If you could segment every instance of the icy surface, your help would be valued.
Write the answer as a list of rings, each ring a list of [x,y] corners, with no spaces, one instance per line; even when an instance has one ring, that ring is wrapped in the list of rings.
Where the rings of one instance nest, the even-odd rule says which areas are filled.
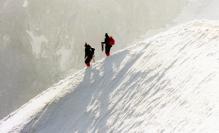
[[[218,88],[219,84],[219,22],[196,21],[175,27],[154,37],[138,43],[109,57],[98,62],[91,69],[84,69],[66,78],[33,99],[16,111],[0,121],[0,133],[8,132],[13,133],[19,132],[44,133],[73,133],[82,133],[97,132],[101,133],[116,132],[120,133],[137,132],[164,133],[168,133],[172,132],[177,133],[217,133],[219,130],[218,124],[219,118],[219,92]]]

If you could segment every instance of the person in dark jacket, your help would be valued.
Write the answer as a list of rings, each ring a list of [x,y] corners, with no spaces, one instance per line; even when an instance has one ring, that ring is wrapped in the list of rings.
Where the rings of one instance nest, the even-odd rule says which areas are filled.
[[[90,44],[85,43],[84,47],[85,45],[85,58],[84,56],[86,66],[89,67],[90,67],[90,63],[94,56],[94,51],[96,50],[89,45]]]
[[[104,50],[104,43],[105,45],[105,52],[106,56],[110,56],[110,50],[112,46],[109,41],[110,41],[109,38],[109,37],[108,33],[105,33],[105,38],[104,42],[101,42],[102,50],[103,52]]]

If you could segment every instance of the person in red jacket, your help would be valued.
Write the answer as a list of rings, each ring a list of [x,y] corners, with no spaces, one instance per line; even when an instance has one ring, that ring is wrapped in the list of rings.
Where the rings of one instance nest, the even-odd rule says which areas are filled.
[[[85,43],[84,47],[85,45],[85,58],[84,56],[86,66],[89,67],[90,67],[90,63],[94,56],[94,51],[96,50],[89,45],[90,44]]]
[[[109,37],[108,33],[105,33],[105,38],[104,42],[101,42],[102,50],[103,52],[104,50],[104,43],[105,45],[105,52],[106,56],[110,56],[110,50],[113,44],[114,45],[115,44],[115,40],[110,36]]]

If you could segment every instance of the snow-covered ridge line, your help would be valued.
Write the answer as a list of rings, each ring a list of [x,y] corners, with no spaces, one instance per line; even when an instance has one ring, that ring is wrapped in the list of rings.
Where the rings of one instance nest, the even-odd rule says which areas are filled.
[[[171,28],[169,31],[159,34],[151,38],[147,39],[128,48],[118,52],[108,59],[100,61],[95,64],[91,70],[98,71],[93,73],[94,74],[104,75],[102,69],[107,75],[112,77],[112,81],[119,82],[118,86],[114,86],[106,81],[101,82],[98,84],[105,84],[109,86],[114,87],[118,89],[123,87],[122,86],[127,82],[133,81],[125,78],[123,81],[123,77],[117,79],[118,75],[122,76],[124,72],[124,74],[129,73],[129,76],[136,72],[140,71],[144,72],[149,66],[144,65],[144,69],[138,66],[142,61],[148,65],[152,66],[155,64],[147,64],[147,62],[150,62],[150,57],[155,56],[152,54],[156,54],[156,52],[168,52],[164,49],[179,47],[180,46],[173,46],[177,43],[173,41],[171,45],[167,40],[171,38],[165,38],[173,36],[181,38],[180,34],[184,35],[184,39],[188,39],[188,43],[184,46],[187,46],[196,41],[199,41],[199,37],[203,36],[207,39],[212,40],[217,39],[219,34],[219,22],[210,22],[205,20],[203,21],[195,21]],[[24,130],[32,130],[27,125],[32,123],[41,118],[37,118],[44,115],[40,113],[43,113],[50,104],[54,104],[59,101],[60,98],[62,98],[71,93],[76,93],[80,90],[75,90],[78,86],[82,86],[82,88],[86,88],[88,86],[85,84],[79,84],[83,81],[89,80],[91,85],[100,86],[97,84],[91,84],[99,79],[86,79],[87,70],[84,69],[73,75],[68,77],[42,93],[37,96],[24,105],[19,109],[11,114],[0,121],[0,133],[11,132],[18,132],[22,131],[25,126],[27,128]],[[170,64],[163,67],[168,70],[170,67],[176,63],[176,59],[170,55],[168,59],[164,60]],[[114,66],[119,71],[113,71],[107,68],[109,64]],[[159,64],[164,64],[163,60],[159,59],[159,55],[157,58]],[[160,51],[156,51],[156,47],[162,47]],[[116,63],[112,64],[109,62],[115,61],[113,60],[118,60]],[[87,109],[87,110],[92,112],[93,108],[92,107]],[[114,103],[110,103],[112,107],[115,106]],[[148,72],[148,75],[153,74],[152,72]],[[174,56],[179,56],[176,52]],[[122,64],[120,61],[117,59],[122,59]],[[112,98],[116,94],[111,94]],[[97,113],[95,117],[100,117]],[[187,41],[182,39],[180,41]],[[159,70],[154,69],[155,72]],[[178,41],[176,38],[174,41]],[[166,44],[167,41],[170,44]],[[180,48],[184,50],[184,47]],[[147,86],[145,83],[143,86]],[[204,43],[200,45],[205,45]],[[188,31],[188,35],[186,34]],[[163,45],[167,45],[166,47]],[[172,60],[169,62],[167,61]],[[147,56],[144,55],[147,54]]]

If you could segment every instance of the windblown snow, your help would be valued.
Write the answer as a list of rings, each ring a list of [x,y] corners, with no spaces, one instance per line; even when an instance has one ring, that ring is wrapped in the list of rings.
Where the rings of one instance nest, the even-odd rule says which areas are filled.
[[[219,22],[206,21],[195,21],[177,26],[165,32],[138,43],[128,48],[115,53],[110,57],[95,63],[92,68],[82,70],[66,78],[33,99],[16,111],[0,121],[0,132],[4,133],[8,132],[13,133],[19,132],[30,133],[134,133],[132,132],[145,133],[214,133],[219,132],[218,121],[219,123]]]

